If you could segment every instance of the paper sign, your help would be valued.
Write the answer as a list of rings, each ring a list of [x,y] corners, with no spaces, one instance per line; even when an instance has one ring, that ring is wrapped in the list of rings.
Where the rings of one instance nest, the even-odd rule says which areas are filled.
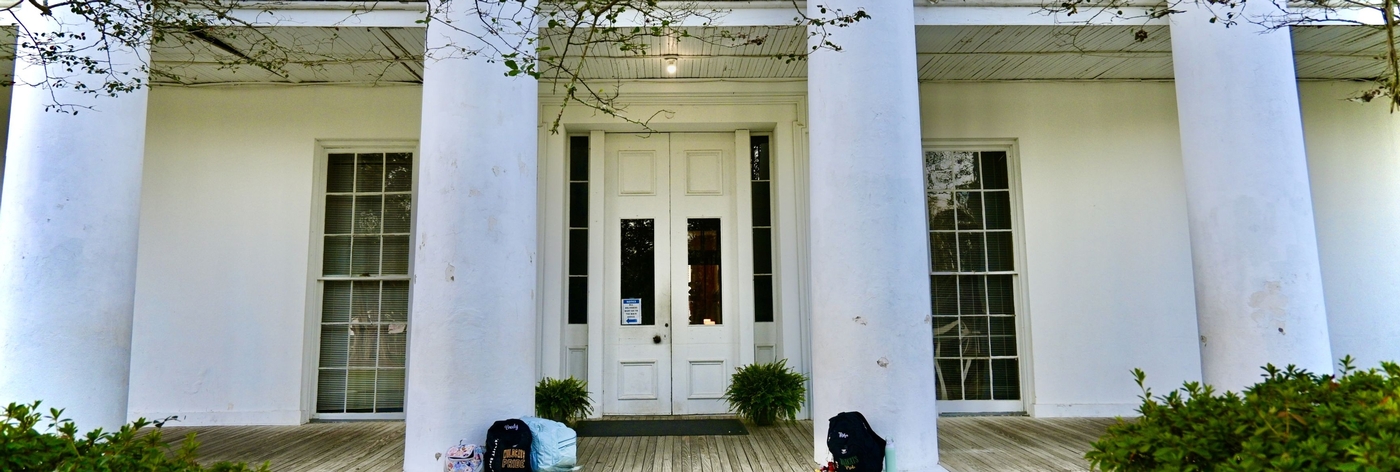
[[[638,298],[626,298],[622,300],[622,325],[642,325],[641,317],[642,311],[642,299]]]

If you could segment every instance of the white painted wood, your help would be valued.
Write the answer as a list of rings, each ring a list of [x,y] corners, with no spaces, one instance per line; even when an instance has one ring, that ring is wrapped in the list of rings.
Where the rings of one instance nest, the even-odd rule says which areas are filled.
[[[1018,7],[972,7],[961,3],[936,5],[939,19],[916,28],[920,80],[1169,80],[1172,76],[1170,34],[1164,20],[1125,24],[1088,26],[1027,13]],[[264,36],[291,48],[285,77],[254,66],[225,64],[225,52],[202,42],[172,39],[153,47],[154,68],[170,74],[154,78],[160,84],[338,84],[411,85],[421,83],[425,31],[420,25],[382,26],[369,23],[313,27],[283,25],[262,30],[260,35],[228,35],[220,37],[237,49],[251,50],[257,47],[250,40]],[[726,30],[736,36],[764,41],[671,41],[663,37],[641,38],[648,54],[611,48],[590,49],[590,59],[579,72],[586,78],[614,80],[665,79],[669,82],[721,78],[803,79],[807,73],[803,64],[774,56],[803,53],[807,37],[800,28],[777,26],[736,26]],[[1299,79],[1361,79],[1383,74],[1384,63],[1373,58],[1384,53],[1384,31],[1356,24],[1300,27],[1292,32]],[[678,72],[674,75],[663,72],[666,57],[678,57]],[[544,38],[543,43],[562,51],[557,39]],[[1144,41],[1135,38],[1140,29],[1148,34]],[[1024,21],[1006,21],[1019,13]],[[367,18],[384,11],[364,12]],[[704,35],[697,27],[689,33]],[[546,83],[553,72],[545,71]]]
[[[834,33],[831,39],[842,46],[842,52],[818,51],[809,58],[809,122],[811,134],[811,283],[814,416],[818,421],[849,410],[862,412],[876,432],[895,442],[899,471],[938,471],[937,410],[928,397],[935,387],[930,319],[931,306],[927,274],[927,224],[924,203],[920,121],[913,6],[899,1],[873,5],[857,0],[827,2],[824,7],[851,10],[862,6],[874,18]],[[813,433],[814,450],[822,450],[826,435]],[[809,14],[820,14],[813,4]]]
[[[769,339],[774,342],[776,358],[788,359],[788,366],[811,377],[808,345],[809,337],[806,306],[807,262],[806,242],[808,237],[806,208],[807,196],[805,183],[808,175],[805,163],[805,146],[807,138],[804,126],[798,121],[789,121],[776,126],[770,141],[770,166],[773,215],[774,288],[775,332]],[[810,419],[810,399],[801,413]],[[755,338],[760,339],[756,329]]]
[[[604,191],[605,219],[600,225],[604,243],[602,255],[603,266],[602,315],[596,325],[604,336],[600,343],[604,351],[602,414],[663,415],[672,413],[672,376],[671,329],[673,286],[670,281],[671,252],[676,245],[671,222],[672,187],[685,184],[673,182],[670,137],[662,132],[647,135],[607,134],[604,168],[607,175],[620,177],[601,182]],[[654,307],[654,324],[623,326],[621,316],[621,221],[630,219],[653,219],[654,300],[642,300]]]
[[[671,338],[673,414],[711,414],[728,412],[727,404],[706,387],[690,385],[694,381],[725,387],[740,355],[740,329],[745,326],[738,304],[738,287],[743,279],[751,284],[752,272],[740,277],[734,197],[735,133],[672,133],[670,137],[672,162],[672,188],[670,204],[671,244],[670,264],[671,306]],[[692,218],[716,218],[720,219],[721,285],[721,321],[715,325],[693,324],[690,318],[690,272],[687,257],[687,221]],[[695,154],[721,156],[718,177],[724,190],[721,194],[697,195],[686,193],[680,184],[687,180],[682,168],[674,163],[686,162]],[[747,327],[752,330],[751,320]]]
[[[66,87],[48,88],[51,78],[44,66],[21,60],[16,62],[5,164],[4,197],[0,207],[0,343],[0,403],[44,401],[43,408],[61,408],[83,431],[100,427],[112,431],[127,420],[138,235],[147,111],[147,88],[101,97]],[[90,52],[99,63],[113,68],[115,78],[144,81],[146,74],[138,68],[149,59],[149,51],[135,51],[113,45],[103,51],[81,39],[74,44],[82,58]],[[18,12],[30,34],[87,34],[95,43],[97,35],[84,20],[61,7],[51,16],[42,16],[33,8],[20,8]],[[56,64],[52,71],[69,82],[100,91],[107,75],[64,71]],[[51,111],[48,107],[59,104],[77,106],[77,113]],[[40,53],[20,45],[20,54],[31,58]]]
[[[571,347],[567,348],[565,368],[560,378],[569,377],[582,380],[587,379],[587,347]]]
[[[589,132],[589,181],[589,225],[590,229],[588,290],[589,294],[587,339],[588,373],[587,377],[590,400],[594,407],[592,417],[601,417],[604,413],[605,368],[604,351],[604,300],[605,281],[610,276],[605,270],[604,257],[596,257],[605,253],[605,241],[604,222],[606,218],[606,157],[606,134],[599,130]],[[560,230],[562,226],[554,229]]]
[[[685,168],[685,195],[724,195],[724,182],[725,182],[723,157],[720,152],[712,150],[701,150],[697,151],[687,151],[684,158]]]
[[[734,262],[737,275],[736,285],[728,291],[736,298],[738,328],[736,368],[754,363],[755,340],[754,275],[751,164],[750,130],[737,130],[734,135],[731,172],[734,198],[730,200],[730,211],[733,216],[734,226],[733,238],[736,243],[736,255]]]
[[[1246,20],[1230,29],[1208,22],[1211,12],[1193,5],[1171,19],[1177,99],[1185,177],[1204,381],[1221,389],[1238,390],[1259,380],[1260,367],[1268,362],[1280,366],[1293,364],[1314,372],[1331,373],[1332,362],[1302,124],[1290,37],[1287,30],[1266,32]]]
[[[568,136],[563,133],[550,133],[542,127],[540,131],[539,191],[537,231],[540,241],[537,283],[538,316],[539,375],[543,377],[568,378],[568,348],[586,345],[586,332],[582,339],[569,335],[574,334],[568,325],[567,300],[567,282],[568,232],[552,230],[557,227],[568,227],[568,203],[566,198],[569,182],[567,159]]]
[[[461,440],[481,445],[492,421],[532,414],[537,350],[536,313],[537,236],[538,88],[533,77],[504,77],[497,64],[480,57],[446,57],[430,62],[425,69],[417,233],[413,243],[417,246],[407,381],[405,471],[415,472],[441,470],[441,453]],[[452,25],[435,22],[429,26],[427,43],[433,51],[454,44],[470,44],[485,25],[460,15]],[[463,392],[471,392],[470,400],[464,401]]]
[[[603,255],[605,280],[602,327],[604,334],[604,414],[685,414],[722,413],[728,409],[719,398],[741,353],[738,333],[743,325],[737,293],[740,284],[736,220],[733,216],[735,204],[735,134],[701,133],[654,133],[647,135],[609,134],[606,152],[608,175],[619,175],[618,183],[604,182],[607,217],[603,225],[606,243]],[[619,226],[622,219],[649,218],[655,221],[656,294],[655,325],[646,326],[622,326],[620,321]],[[723,293],[720,323],[710,325],[691,325],[689,317],[689,272],[687,258],[687,223],[689,218],[719,218],[721,222],[721,289]],[[635,173],[652,177],[651,183],[634,176],[629,185],[627,164],[656,171]],[[646,188],[656,189],[651,195],[636,190]],[[626,193],[628,184],[635,192]]]

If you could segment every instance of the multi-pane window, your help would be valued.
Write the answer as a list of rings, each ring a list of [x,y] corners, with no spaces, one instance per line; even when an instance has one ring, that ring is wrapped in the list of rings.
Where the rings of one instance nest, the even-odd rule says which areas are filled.
[[[770,142],[769,136],[750,136],[751,199],[753,232],[753,257],[755,318],[756,322],[774,322],[773,269],[772,238],[773,234],[771,203]]]
[[[325,198],[320,349],[316,412],[321,413],[386,413],[403,411],[408,314],[413,161],[411,153],[333,153],[328,156]]]
[[[568,187],[568,267],[567,318],[569,324],[587,324],[588,290],[588,225],[589,207],[588,203],[589,189],[589,136],[574,136],[569,138]]]
[[[930,248],[937,391],[937,400],[1016,400],[1020,398],[1014,283],[1016,274],[1008,156],[1004,151],[926,151],[924,155]]]

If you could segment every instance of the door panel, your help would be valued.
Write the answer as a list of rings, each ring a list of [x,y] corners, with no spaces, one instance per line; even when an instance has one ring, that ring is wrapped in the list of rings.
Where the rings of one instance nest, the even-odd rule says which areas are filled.
[[[734,368],[738,328],[736,238],[734,211],[734,135],[730,133],[689,133],[672,135],[671,143],[673,184],[671,200],[671,231],[674,236],[672,256],[672,354],[673,414],[704,414],[725,413],[728,409],[722,398]]]
[[[730,133],[655,133],[647,135],[608,134],[605,142],[604,345],[604,415],[653,415],[723,413],[728,410],[722,399],[737,358],[739,329],[735,202],[735,135]]]
[[[662,415],[671,413],[670,291],[668,272],[670,261],[670,162],[669,137],[664,134],[637,135],[608,134],[605,142],[604,305],[604,357],[603,414]],[[622,298],[641,299],[641,312],[636,324],[624,325]]]

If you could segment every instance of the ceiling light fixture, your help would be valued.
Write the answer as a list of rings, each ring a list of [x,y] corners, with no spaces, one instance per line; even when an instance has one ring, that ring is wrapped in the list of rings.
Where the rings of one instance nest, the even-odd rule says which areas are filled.
[[[664,56],[665,71],[667,75],[675,75],[678,69],[677,64],[677,56]]]

